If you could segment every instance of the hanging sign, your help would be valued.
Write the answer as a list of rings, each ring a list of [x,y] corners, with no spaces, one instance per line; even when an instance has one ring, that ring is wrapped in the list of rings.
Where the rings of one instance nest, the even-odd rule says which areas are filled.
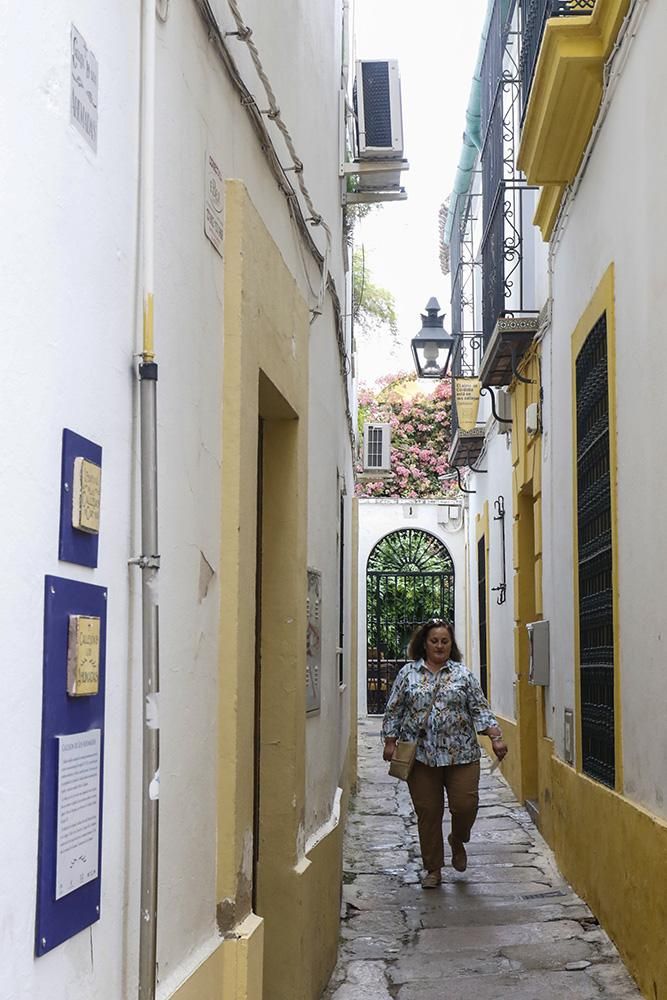
[[[476,427],[481,387],[481,379],[468,377],[454,377],[456,408],[460,430],[469,431]]]

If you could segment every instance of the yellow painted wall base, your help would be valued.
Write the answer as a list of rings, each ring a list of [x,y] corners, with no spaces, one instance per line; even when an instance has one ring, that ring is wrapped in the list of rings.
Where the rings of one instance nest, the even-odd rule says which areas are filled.
[[[542,736],[538,741],[539,801],[539,829],[554,853],[559,867],[576,892],[586,901],[619,950],[627,967],[648,1000],[667,1000],[667,948],[664,943],[667,930],[667,822],[651,814],[614,791],[579,773],[553,755],[553,741]],[[502,773],[518,798],[521,788],[520,749],[520,731],[514,723],[498,716],[509,751],[502,766]],[[490,745],[484,737],[481,742],[490,753]]]
[[[173,996],[174,1000],[262,1000],[263,920],[252,914],[235,929],[235,936],[226,938],[214,952]]]
[[[310,977],[309,997],[315,1000],[320,997],[328,982],[336,962],[340,926],[339,922],[342,878],[342,856],[344,820],[343,813],[338,827],[309,853],[311,863],[307,876],[307,914],[305,943],[309,959]]]
[[[520,768],[520,733],[517,725],[494,712],[502,730],[504,740],[508,748],[508,753],[502,764],[501,771],[517,798],[521,801],[520,796],[521,773]],[[495,759],[492,751],[490,739],[481,736],[480,742],[491,758]]]
[[[585,899],[618,948],[629,970],[637,980],[643,995],[651,1000],[666,1000],[667,991],[667,824],[612,790],[578,773],[552,755],[552,808],[553,834],[550,842],[560,868],[577,893]]]

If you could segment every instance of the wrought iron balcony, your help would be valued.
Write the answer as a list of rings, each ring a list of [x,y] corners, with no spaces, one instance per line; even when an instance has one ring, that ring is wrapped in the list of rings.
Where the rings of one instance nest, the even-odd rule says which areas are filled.
[[[555,17],[591,15],[595,7],[596,0],[519,0],[519,5],[521,20],[521,34],[522,38],[520,64],[522,114],[525,114],[542,38],[547,20]]]
[[[481,157],[482,189],[482,234],[480,250],[483,277],[481,326],[485,347],[489,343],[498,319],[507,315],[524,314],[535,310],[534,287],[530,272],[531,259],[525,260],[524,249],[525,233],[530,232],[533,212],[533,195],[516,166],[516,150],[520,129],[520,63],[521,41],[518,20],[511,4],[507,18],[506,4],[496,0],[492,13],[481,70],[481,119],[483,142]],[[541,0],[542,7],[547,7],[546,0]]]

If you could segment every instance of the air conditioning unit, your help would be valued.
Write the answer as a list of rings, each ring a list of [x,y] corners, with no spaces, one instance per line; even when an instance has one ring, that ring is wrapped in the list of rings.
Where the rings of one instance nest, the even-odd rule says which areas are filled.
[[[408,196],[401,182],[401,172],[409,169],[408,161],[404,158],[400,79],[397,60],[357,60],[353,93],[353,131],[349,134],[353,156],[349,158],[349,150],[345,144],[341,147],[340,175],[344,182],[341,193],[342,205],[403,200]]]
[[[399,69],[397,60],[361,60],[356,62],[356,77],[354,87],[354,101],[357,124],[358,159],[362,160],[377,159],[403,159],[403,134]]]
[[[499,388],[496,394],[495,400],[497,413],[501,421],[498,426],[499,433],[504,434],[508,434],[512,426],[512,401],[511,396],[506,390]]]
[[[389,471],[391,466],[391,428],[389,423],[365,423],[363,434],[363,472]]]

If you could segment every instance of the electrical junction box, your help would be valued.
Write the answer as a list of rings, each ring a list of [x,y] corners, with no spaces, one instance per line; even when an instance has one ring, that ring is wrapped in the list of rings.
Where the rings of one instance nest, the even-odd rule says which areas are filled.
[[[526,624],[529,641],[529,683],[534,685],[545,686],[549,684],[550,664],[549,621],[540,621]]]
[[[457,527],[460,522],[462,515],[462,506],[458,503],[439,503],[437,509],[437,523],[441,525]]]
[[[526,408],[525,414],[526,424],[526,433],[533,435],[537,433],[539,429],[539,420],[538,403],[531,403]]]
[[[498,432],[501,434],[507,434],[511,431],[512,411],[512,400],[510,394],[500,387],[496,394],[496,410],[501,421],[498,425]]]

